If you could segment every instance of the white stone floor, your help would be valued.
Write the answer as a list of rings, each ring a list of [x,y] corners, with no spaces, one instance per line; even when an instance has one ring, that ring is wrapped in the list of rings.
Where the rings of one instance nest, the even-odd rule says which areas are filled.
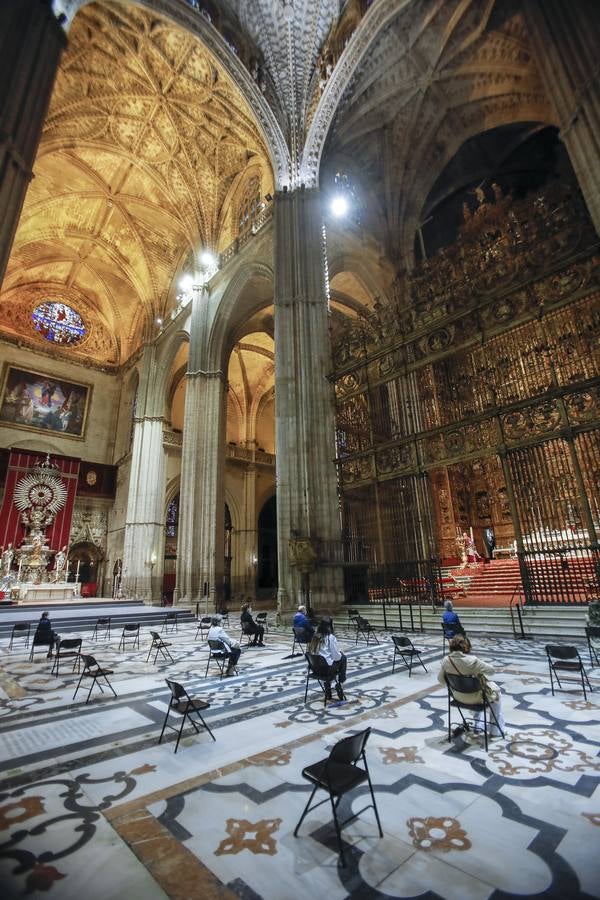
[[[595,691],[585,700],[579,689],[551,696],[543,643],[477,639],[473,650],[496,667],[507,724],[507,738],[492,740],[486,754],[480,736],[468,735],[448,743],[446,695],[436,678],[442,649],[438,634],[413,636],[428,669],[391,671],[392,643],[386,634],[378,646],[355,645],[350,632],[339,632],[348,658],[347,700],[324,708],[322,694],[312,687],[304,705],[304,659],[285,659],[292,648],[288,630],[269,630],[266,649],[245,648],[235,679],[204,678],[208,650],[191,624],[168,636],[175,663],[146,663],[150,634],[145,630],[140,650],[118,653],[118,633],[109,644],[84,639],[84,649],[115,671],[111,679],[118,695],[96,693],[86,706],[83,690],[72,700],[77,674],[53,677],[43,653],[29,664],[27,651],[0,645],[0,876],[4,897],[53,896],[61,900],[222,896],[274,900],[328,898],[501,898],[505,897],[584,898],[600,896],[600,669],[590,670],[586,652],[580,648]],[[292,833],[310,791],[301,768],[326,756],[336,739],[370,727],[367,756],[384,833],[380,839],[371,809],[343,829],[347,866],[341,867],[328,804],[309,814],[295,839]],[[157,744],[168,701],[165,675],[185,684],[191,693],[212,702],[205,718],[216,735],[186,733],[175,756],[173,738]],[[340,803],[342,818],[367,804],[363,787]]]

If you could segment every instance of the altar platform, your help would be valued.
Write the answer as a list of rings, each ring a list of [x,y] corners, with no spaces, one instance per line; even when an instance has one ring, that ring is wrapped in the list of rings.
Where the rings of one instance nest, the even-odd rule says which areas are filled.
[[[111,616],[111,626],[113,630],[122,628],[125,623],[138,622],[146,627],[162,625],[166,614],[172,609],[146,605],[142,601],[124,600],[112,600],[108,598],[95,598],[84,602],[79,598],[76,602],[32,603],[0,607],[0,639],[9,637],[14,624],[22,622],[30,622],[34,627],[44,610],[49,610],[53,629],[60,634],[83,631],[93,628],[98,618]],[[179,622],[192,622],[194,617],[189,607],[183,608],[175,607]]]

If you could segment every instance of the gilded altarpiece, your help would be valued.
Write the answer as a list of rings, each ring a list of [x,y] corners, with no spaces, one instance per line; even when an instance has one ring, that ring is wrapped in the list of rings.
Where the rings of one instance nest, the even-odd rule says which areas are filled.
[[[436,557],[450,561],[457,556],[456,534],[472,527],[479,554],[493,555],[488,539],[518,554],[528,600],[578,602],[598,590],[598,531],[600,527],[600,274],[597,238],[577,190],[561,188],[518,201],[500,197],[467,215],[456,244],[443,249],[410,275],[399,275],[391,304],[376,303],[372,315],[351,321],[334,339],[334,383],[338,414],[338,465],[348,550],[372,569],[409,560],[421,565]]]

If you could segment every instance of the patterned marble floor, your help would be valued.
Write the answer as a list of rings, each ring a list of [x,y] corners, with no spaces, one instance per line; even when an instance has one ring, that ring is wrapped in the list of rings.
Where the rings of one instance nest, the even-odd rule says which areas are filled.
[[[305,665],[302,658],[288,659],[292,644],[287,630],[270,629],[266,648],[244,648],[237,677],[221,681],[211,673],[204,678],[208,650],[191,624],[168,636],[175,663],[146,664],[150,633],[143,634],[141,650],[118,652],[118,637],[95,645],[85,636],[83,649],[111,668],[117,697],[96,692],[88,705],[83,692],[72,702],[76,673],[53,677],[43,652],[30,664],[25,648],[8,651],[6,640],[0,647],[0,871],[4,897],[43,896],[79,900],[235,897],[264,900],[362,898],[472,898],[537,897],[579,900],[600,895],[600,669],[589,670],[594,691],[586,701],[577,689],[551,696],[542,643],[478,639],[473,650],[497,668],[507,724],[507,738],[492,740],[487,754],[478,735],[461,736],[447,743],[445,694],[436,677],[442,653],[438,634],[416,637],[428,670],[391,672],[392,643],[386,635],[379,646],[355,645],[349,632],[340,634],[348,659],[347,700],[324,708],[321,693],[312,689],[304,705]],[[367,755],[385,837],[379,839],[372,811],[365,812],[343,830],[348,867],[339,866],[334,831],[326,804],[307,817],[296,839],[292,833],[310,791],[301,768],[326,756],[336,739],[371,727]],[[215,735],[188,733],[174,755],[174,736],[157,745],[168,699],[164,677],[169,675],[212,704],[205,717]],[[342,816],[366,805],[364,789],[342,801]]]

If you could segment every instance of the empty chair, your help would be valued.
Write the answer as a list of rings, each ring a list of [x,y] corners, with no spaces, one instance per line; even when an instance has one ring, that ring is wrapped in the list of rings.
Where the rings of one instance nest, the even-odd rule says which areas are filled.
[[[469,731],[470,726],[469,722],[474,726],[475,730],[479,730],[481,723],[481,717],[483,717],[483,730],[486,753],[488,749],[488,724],[497,728],[500,734],[504,737],[504,732],[496,715],[482,688],[482,684],[478,676],[460,675],[453,675],[446,672],[445,677],[448,693],[448,741],[452,739],[451,720],[451,707],[457,708],[460,714],[464,728]],[[457,695],[473,695],[473,702],[468,702]],[[464,710],[477,715],[465,716]]]
[[[169,611],[165,616],[163,622],[163,626],[161,630],[161,634],[162,633],[178,632],[178,611]]]
[[[197,639],[199,632],[202,638],[204,636],[204,632],[208,633],[209,628],[210,629],[212,621],[212,615],[207,615],[201,617],[198,621],[198,625],[196,630],[195,639]]]
[[[355,626],[355,621],[359,616],[359,611],[355,609],[350,609],[349,607],[348,612],[348,624]]]
[[[365,749],[371,729],[366,730],[342,739],[335,744],[328,757],[303,769],[302,776],[313,784],[313,789],[303,812],[293,833],[297,838],[299,828],[308,812],[330,801],[342,865],[346,865],[341,834],[342,827],[368,809],[373,807],[380,837],[384,837],[382,830],[366,758]],[[366,782],[368,785],[372,802],[340,823],[337,813],[340,801],[343,796]],[[328,797],[311,806],[315,794],[318,789],[325,791]],[[363,767],[358,765],[359,760],[363,762]]]
[[[369,645],[371,635],[376,643],[379,644],[379,641],[376,635],[373,627],[368,620],[359,615],[353,618],[353,622],[356,627],[356,634],[355,645],[358,641],[359,637],[364,638]]]
[[[197,721],[192,717],[195,713],[202,727],[206,729],[214,741],[215,737],[200,713],[209,708],[210,703],[200,698],[191,698],[183,686],[173,680],[165,679],[171,693],[166,715],[159,739],[160,744],[167,726],[178,734],[174,752],[176,753],[178,748],[186,720],[190,721],[196,733],[201,733]],[[179,729],[167,723],[171,712],[181,715],[181,724]]]
[[[101,617],[97,619],[92,635],[92,640],[95,641],[99,638],[102,640],[110,640],[111,636],[111,616],[107,617]]]
[[[151,653],[155,650],[154,664],[156,664],[159,652],[165,660],[169,660],[171,662],[175,662],[168,648],[173,645],[169,642],[165,642],[161,637],[159,633],[155,631],[150,631],[152,639],[146,662],[149,661]]]
[[[129,641],[131,645],[130,649],[139,649],[140,643],[139,644],[140,639],[139,635],[140,623],[129,623],[124,625],[119,644],[118,650],[126,650]]]
[[[30,635],[30,623],[15,623],[12,628],[10,640],[8,648],[10,650],[12,649],[14,640],[19,639],[25,639],[25,647],[29,647]]]
[[[72,672],[75,672],[76,666],[79,673],[80,667],[80,654],[82,642],[82,638],[68,638],[59,640],[54,662],[51,673],[57,676],[60,674],[60,665],[67,659],[73,659],[73,665]]]
[[[231,653],[228,647],[220,640],[216,640],[208,639],[209,651],[205,673],[205,677],[208,675],[209,667],[212,661],[218,666],[220,673],[220,678],[224,677],[226,665],[228,665]]]
[[[421,657],[421,651],[414,646],[410,638],[405,635],[392,635],[394,647],[393,664],[392,674],[394,675],[397,656],[401,656],[403,661],[409,672],[409,677],[411,677],[413,664],[415,660],[427,671]]]
[[[600,665],[600,658],[599,654],[600,648],[600,626],[590,625],[585,628],[590,658],[590,667],[593,668]]]
[[[571,683],[580,683],[585,698],[587,700],[586,685],[592,693],[592,688],[578,651],[576,647],[571,645],[549,645],[545,647],[548,660],[552,694],[554,696],[555,691],[554,682],[555,677],[561,691],[562,687],[561,676],[564,681]],[[566,677],[569,675],[576,675],[575,679]]]
[[[103,678],[115,697],[117,696],[112,686],[109,681],[108,676],[113,674],[113,670],[105,669],[100,666],[92,655],[86,655],[82,654],[81,659],[84,666],[78,683],[75,691],[73,695],[74,700],[84,678],[90,678],[91,682],[87,698],[85,702],[88,703],[94,686],[98,683],[101,693],[105,693],[99,679]]]

